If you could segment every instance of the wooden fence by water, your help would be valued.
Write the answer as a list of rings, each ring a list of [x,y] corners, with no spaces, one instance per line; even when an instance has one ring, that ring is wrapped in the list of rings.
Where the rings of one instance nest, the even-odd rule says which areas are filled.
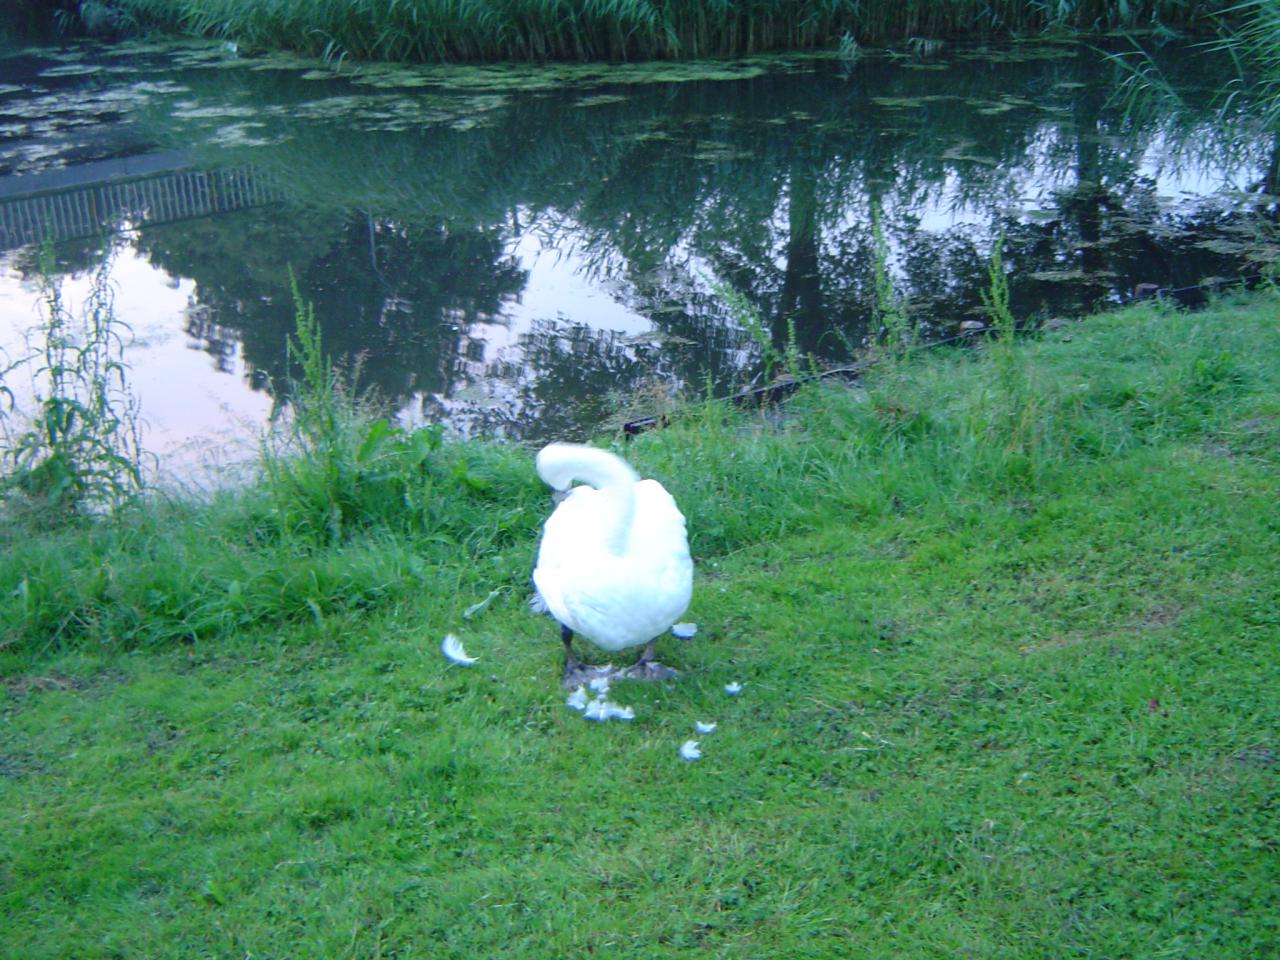
[[[135,158],[129,163],[112,161],[33,176],[0,178],[0,251],[42,242],[101,236],[125,224],[166,223],[268,204],[279,199],[279,193],[249,166],[205,171],[192,168],[162,169],[178,163],[172,157],[154,157],[151,163]]]

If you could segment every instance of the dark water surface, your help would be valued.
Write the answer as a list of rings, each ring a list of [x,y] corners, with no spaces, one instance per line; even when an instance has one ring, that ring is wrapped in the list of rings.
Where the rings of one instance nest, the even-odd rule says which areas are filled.
[[[230,438],[256,435],[274,407],[269,385],[286,373],[293,271],[333,353],[359,358],[360,375],[411,422],[442,421],[458,432],[529,440],[581,435],[676,388],[727,390],[757,375],[761,349],[720,294],[735,290],[757,310],[767,335],[832,363],[846,359],[875,329],[873,217],[882,223],[895,285],[925,337],[943,337],[981,316],[989,253],[1001,235],[1015,314],[1034,319],[1073,315],[1127,297],[1139,282],[1175,287],[1242,273],[1278,252],[1257,241],[1259,219],[1274,219],[1278,144],[1241,114],[1223,119],[1210,111],[1211,93],[1228,75],[1223,65],[1183,50],[1163,56],[1181,99],[1149,102],[1127,115],[1111,104],[1127,74],[1091,47],[1067,44],[945,50],[929,60],[883,55],[851,63],[805,57],[672,66],[336,68],[277,54],[252,56],[218,45],[133,43],[0,50],[0,346],[12,360],[27,349],[21,334],[37,320],[35,279],[40,237],[54,233],[58,268],[73,299],[104,255],[111,254],[117,311],[135,337],[127,352],[150,447],[175,471]]]

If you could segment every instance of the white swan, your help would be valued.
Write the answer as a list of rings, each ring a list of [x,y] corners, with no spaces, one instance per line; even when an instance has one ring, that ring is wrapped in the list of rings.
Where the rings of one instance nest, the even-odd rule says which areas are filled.
[[[576,632],[609,652],[645,645],[638,662],[621,675],[634,678],[656,679],[674,676],[676,672],[654,661],[654,639],[673,625],[688,608],[692,591],[692,569],[684,518],[669,493],[654,479],[643,480],[619,457],[597,448],[554,442],[538,452],[536,463],[538,475],[555,491],[560,503],[546,522],[533,575],[535,587],[547,609],[561,625],[566,658],[564,685],[574,687],[590,672],[575,658],[570,641]],[[588,485],[570,488],[574,480]]]

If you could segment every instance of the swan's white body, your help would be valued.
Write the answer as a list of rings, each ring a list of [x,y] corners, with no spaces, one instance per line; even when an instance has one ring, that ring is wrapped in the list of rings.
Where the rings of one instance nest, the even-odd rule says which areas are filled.
[[[670,628],[688,608],[692,591],[692,567],[684,518],[670,495],[657,480],[643,480],[621,459],[601,449],[553,442],[537,455],[537,469],[541,478],[558,492],[568,492],[545,524],[533,580],[548,610],[563,626],[611,652],[645,644]],[[569,489],[575,479],[588,485]]]

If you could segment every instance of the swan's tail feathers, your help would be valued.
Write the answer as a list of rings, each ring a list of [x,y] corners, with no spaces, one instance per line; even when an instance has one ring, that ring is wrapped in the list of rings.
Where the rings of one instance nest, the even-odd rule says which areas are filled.
[[[539,592],[535,591],[528,599],[528,604],[532,612],[536,614],[550,614],[549,608],[545,600]]]

